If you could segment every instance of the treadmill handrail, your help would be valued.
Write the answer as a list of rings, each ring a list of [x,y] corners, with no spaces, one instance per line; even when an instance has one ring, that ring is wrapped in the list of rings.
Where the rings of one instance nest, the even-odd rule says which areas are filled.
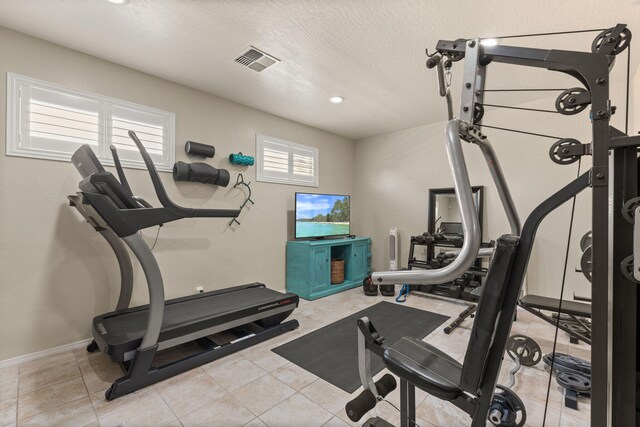
[[[440,269],[379,272],[372,274],[373,282],[379,284],[394,284],[398,283],[415,284],[437,284],[452,281],[460,276],[470,268],[478,255],[481,242],[481,236],[478,216],[473,198],[472,190],[461,143],[460,132],[461,120],[453,119],[448,122],[445,134],[447,154],[451,171],[453,176],[455,193],[459,202],[464,239],[462,247],[459,254],[452,263]]]
[[[116,307],[116,311],[126,310],[129,307],[132,295],[133,287],[133,269],[131,260],[129,254],[121,240],[111,229],[104,229],[97,232],[108,242],[116,257],[120,272],[120,292],[118,301]]]
[[[138,233],[123,238],[124,242],[127,244],[138,260],[143,270],[147,284],[149,296],[149,310],[147,318],[147,323],[144,336],[138,350],[143,351],[155,347],[157,348],[158,341],[164,318],[165,300],[163,278],[156,259],[148,246]]]
[[[111,152],[115,167],[120,181],[122,185],[126,190],[132,198],[134,195],[129,184],[120,161],[116,146],[112,144],[109,147]]]
[[[130,130],[128,134],[136,145],[141,154],[151,179],[157,196],[160,202],[164,207],[168,208],[177,213],[181,216],[186,218],[199,217],[237,217],[240,213],[240,209],[203,209],[185,208],[174,203],[169,197],[163,185],[154,163],[143,144],[137,136],[135,132]]]

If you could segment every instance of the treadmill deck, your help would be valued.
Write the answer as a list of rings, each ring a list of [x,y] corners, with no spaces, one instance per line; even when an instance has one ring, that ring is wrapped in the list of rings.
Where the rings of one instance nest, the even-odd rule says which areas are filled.
[[[186,336],[183,342],[209,335],[224,325],[232,324],[236,326],[249,323],[285,312],[289,314],[298,306],[298,296],[290,293],[283,293],[267,288],[263,284],[256,283],[247,285],[199,294],[166,301],[162,327],[158,343],[161,348],[172,346],[162,344]],[[129,358],[126,355],[139,347],[146,330],[148,315],[148,305],[108,313],[95,317],[93,321],[93,335],[101,350],[110,355],[113,360],[123,361]]]

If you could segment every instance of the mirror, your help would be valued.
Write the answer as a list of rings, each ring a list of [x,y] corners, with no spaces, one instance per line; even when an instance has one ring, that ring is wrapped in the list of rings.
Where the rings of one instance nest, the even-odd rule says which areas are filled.
[[[456,195],[453,188],[443,188],[439,189],[429,189],[429,196],[428,223],[428,233],[441,233],[445,235],[462,236],[463,234],[460,212]],[[472,191],[480,224],[481,238],[482,240],[483,210],[483,186],[473,186]]]

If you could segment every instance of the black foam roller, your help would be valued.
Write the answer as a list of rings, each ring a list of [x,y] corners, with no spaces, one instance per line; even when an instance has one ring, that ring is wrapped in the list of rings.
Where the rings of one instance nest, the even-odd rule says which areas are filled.
[[[230,179],[230,175],[228,171],[224,169],[217,169],[210,165],[203,163],[187,163],[179,161],[174,164],[173,173],[173,177],[175,181],[188,181],[205,183],[225,187],[228,185]]]
[[[366,389],[355,398],[346,404],[345,409],[349,418],[353,421],[356,422],[362,418],[366,413],[375,407],[377,403],[377,399],[369,389]],[[385,374],[382,378],[375,383],[378,394],[383,398],[385,397],[397,387],[397,383],[395,377],[390,374]]]
[[[187,141],[185,144],[185,150],[186,154],[199,157],[206,158],[210,158],[214,157],[215,153],[215,147],[211,145],[205,144],[200,143],[192,141]]]
[[[377,402],[376,398],[371,391],[367,389],[362,392],[355,398],[347,403],[345,407],[346,412],[350,420],[354,422],[358,421],[370,410],[374,408]]]
[[[375,383],[377,390],[381,397],[385,397],[386,396],[397,387],[397,383],[395,377],[390,374],[385,374],[382,378]]]

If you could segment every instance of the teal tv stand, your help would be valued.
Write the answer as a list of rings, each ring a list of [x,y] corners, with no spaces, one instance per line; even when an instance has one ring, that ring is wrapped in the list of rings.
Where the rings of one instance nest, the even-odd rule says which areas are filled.
[[[370,238],[347,238],[344,239],[308,240],[288,241],[286,255],[286,284],[287,292],[292,292],[307,300],[312,300],[363,285],[363,279],[371,272]],[[331,258],[345,259],[345,281],[340,284],[331,284]]]

